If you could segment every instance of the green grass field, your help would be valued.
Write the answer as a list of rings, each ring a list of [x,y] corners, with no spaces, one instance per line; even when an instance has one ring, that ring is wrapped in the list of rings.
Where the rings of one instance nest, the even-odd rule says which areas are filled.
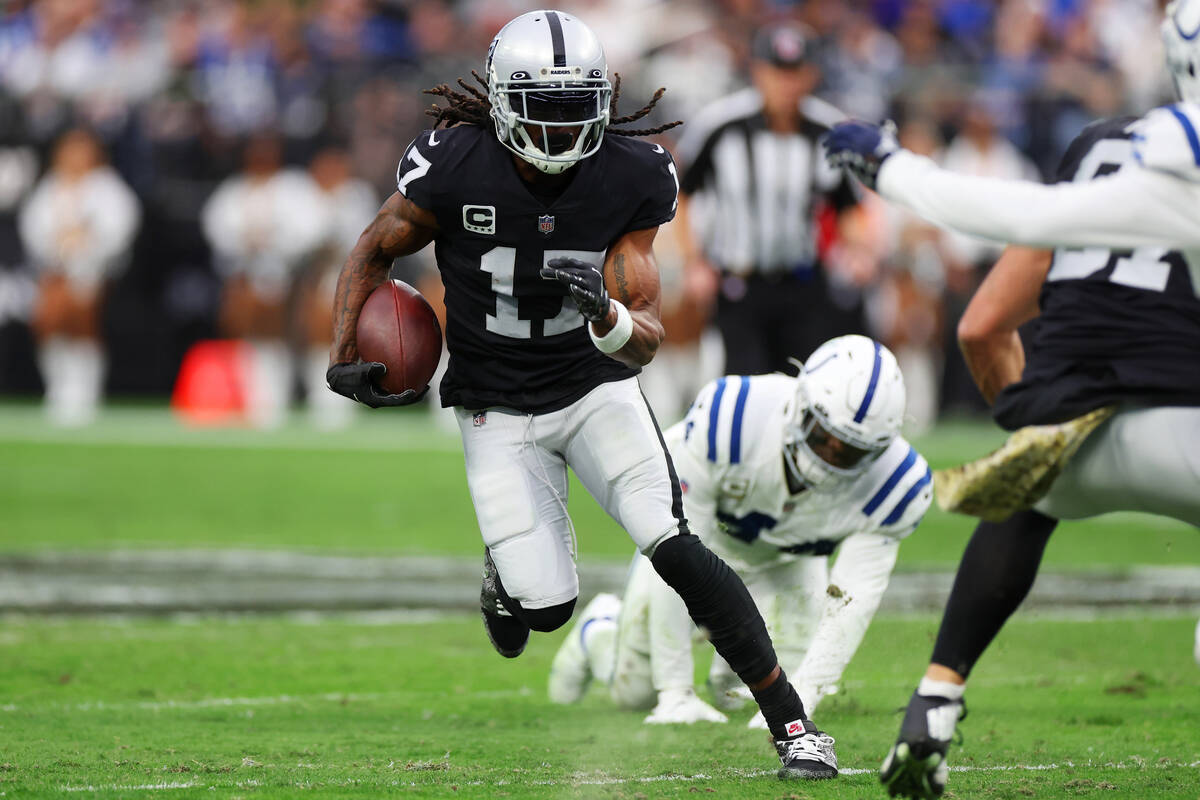
[[[506,662],[490,650],[477,619],[458,617],[370,625],[349,618],[306,621],[274,617],[161,621],[6,621],[0,636],[0,789],[10,796],[60,796],[84,791],[94,797],[214,797],[327,797],[614,798],[685,797],[698,793],[733,798],[880,798],[874,772],[899,724],[899,714],[928,650],[933,620],[878,619],[845,677],[845,690],[824,703],[815,718],[836,737],[843,775],[831,783],[782,784],[773,776],[777,762],[764,733],[744,729],[748,711],[725,725],[645,726],[639,714],[617,711],[597,689],[575,708],[553,707],[544,696],[545,675],[561,633],[537,637],[523,657]],[[957,798],[1200,798],[1200,736],[1196,730],[1200,671],[1190,656],[1193,618],[1074,622],[1017,620],[1004,634],[974,675],[962,745],[955,748],[951,790]]]
[[[43,430],[35,408],[14,407],[0,413],[0,550],[208,547],[286,549],[354,553],[437,554],[478,557],[481,545],[467,489],[457,437],[432,429],[423,414],[369,415],[358,428],[341,435],[315,433],[299,427],[275,432],[185,429],[161,413],[130,412],[110,415],[104,424],[81,432]],[[1145,515],[1121,514],[1062,526],[1051,540],[1044,563],[1049,567],[1070,569],[1095,566],[1119,569],[1132,564],[1200,564],[1200,535],[1188,525]],[[934,510],[901,549],[900,568],[954,567],[974,525],[971,519]],[[583,558],[627,559],[633,550],[628,538],[575,482],[570,503]],[[1002,433],[985,424],[948,425],[914,442],[935,468],[985,453],[1002,441]]]
[[[843,775],[829,784],[780,784],[773,775],[777,761],[764,733],[743,729],[749,710],[725,726],[645,727],[641,715],[619,712],[596,690],[577,708],[554,707],[544,697],[548,664],[566,631],[537,637],[522,658],[507,662],[493,653],[475,617],[458,615],[322,616],[297,614],[147,618],[9,616],[0,618],[0,796],[191,797],[288,797],[653,798],[705,794],[733,798],[881,798],[874,772],[896,732],[902,708],[928,657],[937,622],[935,615],[878,618],[846,675],[842,693],[824,701],[816,719],[836,737]],[[34,407],[0,407],[0,554],[131,549],[248,548],[336,554],[439,555],[477,559],[481,549],[455,437],[439,432],[421,413],[371,414],[344,435],[319,434],[296,426],[273,432],[183,429],[160,410],[118,409],[84,432],[47,431]],[[1195,616],[1137,613],[1073,621],[1021,613],[1009,625],[973,675],[963,744],[952,752],[954,798],[1200,798],[1200,669],[1191,657]],[[1119,571],[1140,564],[1200,564],[1200,533],[1187,526],[1138,515],[1118,515],[1061,527],[1051,541],[1045,564],[1054,569]],[[953,568],[973,527],[970,520],[934,511],[901,549],[901,569]],[[624,561],[632,551],[629,541],[576,484],[571,501],[583,559]],[[1001,440],[987,424],[949,424],[915,443],[936,467],[983,453]]]

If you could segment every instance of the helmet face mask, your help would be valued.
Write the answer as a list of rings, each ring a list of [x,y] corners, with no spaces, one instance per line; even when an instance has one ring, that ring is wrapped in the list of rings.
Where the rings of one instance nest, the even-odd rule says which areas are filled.
[[[1183,101],[1200,102],[1200,0],[1173,0],[1166,7],[1161,29],[1167,66],[1171,72],[1178,94]]]
[[[811,410],[806,410],[802,428],[803,437],[798,443],[813,455],[822,459],[831,469],[844,474],[856,474],[862,471],[869,463],[880,455],[882,449],[878,447],[860,447],[848,442],[829,430]]]
[[[543,172],[558,175],[599,150],[610,116],[609,105],[612,91],[603,50],[594,33],[574,17],[554,11],[534,11],[518,17],[503,27],[493,40],[486,65],[488,95],[498,140],[508,149]]]
[[[785,465],[794,484],[818,490],[829,489],[853,480],[867,471],[898,435],[904,412],[906,397],[902,376],[891,352],[866,336],[843,336],[826,342],[813,353],[797,378],[797,391],[784,431],[783,443]]]

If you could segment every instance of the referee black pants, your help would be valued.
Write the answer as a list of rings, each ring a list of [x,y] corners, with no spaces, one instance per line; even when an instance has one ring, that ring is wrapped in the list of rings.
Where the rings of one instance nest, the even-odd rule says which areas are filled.
[[[835,336],[866,333],[861,298],[856,294],[845,308],[832,297],[822,270],[818,267],[807,274],[764,277],[755,273],[744,277],[726,274],[721,279],[715,322],[725,344],[725,374],[762,374],[780,371],[793,375],[796,369],[788,364],[788,358],[804,359],[822,343]]]

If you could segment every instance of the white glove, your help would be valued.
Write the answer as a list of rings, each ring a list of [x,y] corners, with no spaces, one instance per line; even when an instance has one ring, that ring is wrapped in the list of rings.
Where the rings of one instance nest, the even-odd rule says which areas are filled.
[[[727,722],[727,717],[719,711],[706,703],[696,696],[692,688],[684,689],[668,689],[659,692],[658,703],[649,716],[643,721],[647,724],[692,724],[700,721],[722,723]]]

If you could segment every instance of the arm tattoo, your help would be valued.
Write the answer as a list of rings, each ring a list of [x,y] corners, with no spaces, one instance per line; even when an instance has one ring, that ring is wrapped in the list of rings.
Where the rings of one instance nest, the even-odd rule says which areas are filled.
[[[338,351],[337,361],[352,361],[357,357],[356,340],[356,327],[363,300],[380,282],[378,268],[370,264],[368,258],[357,252],[352,252],[339,279],[335,296],[333,340]]]
[[[614,264],[614,274],[617,284],[618,296],[624,306],[628,307],[630,304],[630,293],[625,268],[625,257],[623,253],[619,253],[615,255]]]
[[[428,225],[416,224],[407,216],[402,196],[395,195],[386,202],[374,221],[363,233],[348,257],[339,275],[333,306],[334,315],[332,359],[336,362],[354,361],[357,357],[356,328],[361,309],[370,293],[387,279],[394,258],[418,250],[432,240],[435,229]]]

